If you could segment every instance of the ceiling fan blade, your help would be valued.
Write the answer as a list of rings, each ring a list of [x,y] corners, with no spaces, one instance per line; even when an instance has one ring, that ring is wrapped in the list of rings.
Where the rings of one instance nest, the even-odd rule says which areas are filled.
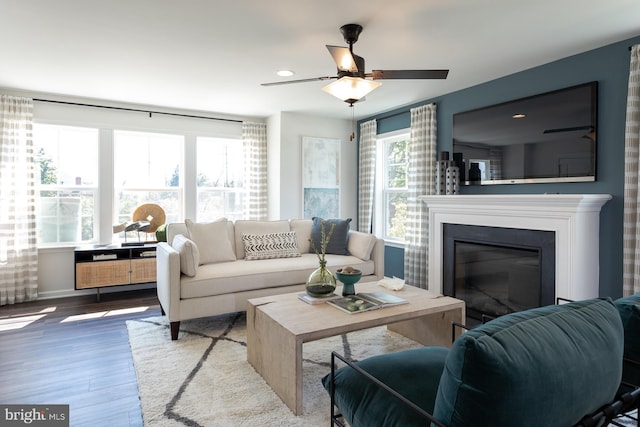
[[[302,83],[318,81],[322,81],[336,79],[338,78],[335,76],[322,76],[324,77],[319,77],[303,79],[293,80],[282,81],[266,83],[262,83],[261,86],[273,86],[290,84],[297,83]]]
[[[448,74],[449,70],[444,69],[440,70],[372,70],[371,76],[374,80],[383,79],[446,79]]]
[[[335,61],[339,71],[358,72],[358,67],[356,63],[355,59],[353,55],[348,47],[343,47],[327,45],[326,46]]]

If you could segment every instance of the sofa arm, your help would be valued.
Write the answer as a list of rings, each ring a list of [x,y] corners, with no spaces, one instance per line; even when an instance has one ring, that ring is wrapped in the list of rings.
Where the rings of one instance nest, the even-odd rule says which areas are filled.
[[[373,249],[371,255],[370,259],[374,261],[374,274],[378,280],[382,280],[384,277],[384,264],[385,244],[384,239],[377,238]]]
[[[159,301],[170,322],[180,321],[180,278],[181,274],[180,269],[180,257],[178,252],[168,244],[164,242],[158,242],[156,250],[157,280],[157,293]]]

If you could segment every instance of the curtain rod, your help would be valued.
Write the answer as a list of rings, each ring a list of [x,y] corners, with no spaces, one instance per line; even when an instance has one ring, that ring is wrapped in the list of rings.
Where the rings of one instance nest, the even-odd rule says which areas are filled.
[[[382,120],[405,114],[411,114],[411,108],[409,108],[410,109],[396,111],[394,112],[389,112],[385,115],[383,112],[379,117],[376,117],[376,120]],[[435,104],[435,102],[431,102],[427,104],[423,104],[421,105],[426,105]]]
[[[87,107],[108,109],[135,112],[148,113],[150,118],[154,114],[158,114],[181,117],[212,120],[229,122],[242,123],[242,120],[202,116],[158,111],[119,107],[108,106],[92,104],[80,103],[73,102],[33,98],[33,101],[61,104],[77,106]]]
[[[398,111],[394,113],[390,113],[385,115],[384,113],[379,117],[375,117],[376,120],[382,120],[405,114],[408,113],[410,113],[410,110],[401,110],[403,111]]]

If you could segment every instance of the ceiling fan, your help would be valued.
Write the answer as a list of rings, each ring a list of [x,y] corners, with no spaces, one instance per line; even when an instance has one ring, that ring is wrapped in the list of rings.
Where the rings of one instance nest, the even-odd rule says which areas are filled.
[[[352,105],[356,102],[361,100],[369,93],[381,84],[375,80],[406,79],[445,79],[450,71],[445,69],[429,70],[373,70],[369,73],[365,72],[365,59],[353,53],[353,46],[364,28],[358,24],[346,24],[339,28],[348,47],[326,45],[337,66],[337,75],[266,83],[261,86],[270,86],[328,80],[337,80],[321,89]]]

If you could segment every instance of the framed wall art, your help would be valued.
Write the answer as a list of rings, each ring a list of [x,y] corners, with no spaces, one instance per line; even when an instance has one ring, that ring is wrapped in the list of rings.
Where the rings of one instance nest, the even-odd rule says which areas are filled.
[[[340,218],[340,140],[314,137],[302,137],[302,184],[303,218],[317,217],[328,218]]]

